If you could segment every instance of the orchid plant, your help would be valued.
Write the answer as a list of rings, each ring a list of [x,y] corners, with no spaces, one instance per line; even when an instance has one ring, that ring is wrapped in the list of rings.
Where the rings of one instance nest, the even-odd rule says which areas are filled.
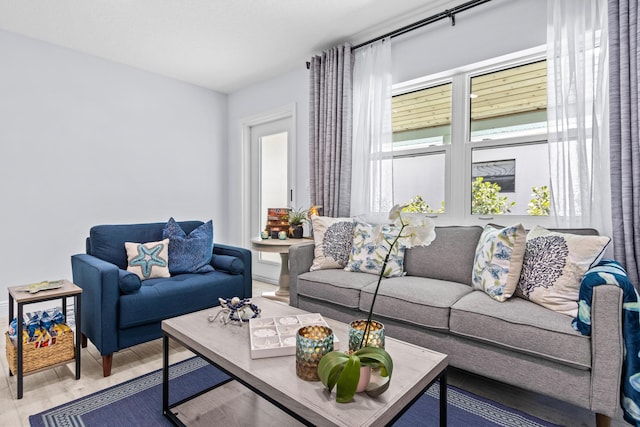
[[[366,346],[365,340],[370,330],[374,308],[380,285],[385,274],[391,252],[396,245],[402,245],[406,248],[429,245],[435,238],[435,233],[433,221],[421,214],[409,213],[403,210],[407,205],[396,205],[390,210],[389,218],[395,226],[391,228],[385,225],[377,226],[374,231],[376,245],[385,245],[388,249],[379,274],[377,284],[363,334],[357,350],[351,354],[335,351],[326,354],[320,361],[318,368],[318,375],[325,386],[331,391],[337,385],[336,402],[343,403],[351,401],[355,393],[360,377],[360,365],[368,365],[375,368],[380,368],[381,376],[387,378],[386,382],[376,386],[367,388],[366,393],[371,396],[377,396],[388,389],[393,369],[393,363],[391,357],[384,349]]]

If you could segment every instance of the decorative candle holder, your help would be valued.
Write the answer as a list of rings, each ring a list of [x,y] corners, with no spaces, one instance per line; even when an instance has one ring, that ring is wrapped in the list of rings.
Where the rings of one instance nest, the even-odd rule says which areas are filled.
[[[330,327],[316,325],[311,325],[299,329],[296,335],[296,372],[297,376],[304,380],[311,381],[319,381],[317,370],[318,365],[322,357],[333,350],[333,333]]]
[[[286,240],[287,238],[287,232],[285,231],[280,231],[278,234],[278,238],[281,240]]]
[[[384,326],[382,323],[372,320],[369,329],[367,336],[361,347],[371,346],[369,347],[376,347],[384,349],[385,345],[385,337]],[[365,320],[357,320],[351,322],[349,326],[349,351],[356,351],[360,348],[359,345],[362,340],[367,321]]]

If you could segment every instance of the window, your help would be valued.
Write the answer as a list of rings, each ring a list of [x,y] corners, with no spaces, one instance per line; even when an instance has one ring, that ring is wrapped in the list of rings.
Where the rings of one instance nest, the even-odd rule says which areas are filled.
[[[447,152],[449,151],[445,146],[451,144],[451,104],[452,84],[450,82],[395,96],[392,98],[394,170],[394,201],[407,201],[420,194],[428,206],[429,212],[441,209],[444,205],[446,186],[445,178]]]
[[[488,219],[496,215],[539,215],[548,213],[530,206],[534,199],[547,198],[549,182],[546,117],[546,62],[537,55],[513,55],[482,64],[470,66],[461,71],[438,74],[438,81],[426,78],[403,85],[395,85],[392,103],[394,178],[394,203],[405,203],[419,195],[428,205],[428,212],[449,217],[454,221],[476,217]]]
[[[515,159],[508,159],[510,160],[487,161],[472,161],[472,180],[476,180],[477,177],[482,177],[484,181],[488,181],[498,184],[501,188],[501,192],[515,192]]]
[[[546,82],[546,60],[532,63],[470,77],[470,141],[477,141],[501,139],[520,136],[528,136],[546,134],[546,107],[547,103]]]

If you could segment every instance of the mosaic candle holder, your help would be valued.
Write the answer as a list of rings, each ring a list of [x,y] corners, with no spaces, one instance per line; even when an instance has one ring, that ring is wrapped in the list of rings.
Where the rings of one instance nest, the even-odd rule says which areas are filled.
[[[363,342],[362,347],[370,346],[371,347],[385,348],[385,337],[384,326],[382,323],[372,320],[369,329],[367,339]],[[357,320],[351,322],[349,326],[349,351],[356,351],[359,349],[359,345],[362,340],[367,321],[365,320]]]
[[[296,334],[296,373],[301,379],[309,381],[319,381],[317,370],[318,365],[322,357],[333,350],[333,332],[329,327],[317,325],[301,327]]]

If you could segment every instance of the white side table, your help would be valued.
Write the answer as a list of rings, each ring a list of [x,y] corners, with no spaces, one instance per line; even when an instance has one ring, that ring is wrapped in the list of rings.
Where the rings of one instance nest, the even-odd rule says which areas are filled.
[[[278,253],[281,258],[281,268],[278,282],[279,286],[275,292],[265,292],[261,295],[266,298],[283,301],[289,303],[289,267],[288,263],[289,247],[298,244],[311,241],[313,240],[307,238],[297,239],[288,238],[284,240],[276,239],[262,239],[258,237],[251,240],[253,250],[270,253]]]

